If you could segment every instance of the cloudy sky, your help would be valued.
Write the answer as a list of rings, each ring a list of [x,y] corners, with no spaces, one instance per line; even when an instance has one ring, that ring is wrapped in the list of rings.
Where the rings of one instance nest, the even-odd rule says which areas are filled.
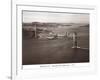
[[[59,13],[45,12],[41,12],[27,11],[23,11],[23,22],[49,22],[62,23],[89,23],[89,14],[79,14],[65,13]]]

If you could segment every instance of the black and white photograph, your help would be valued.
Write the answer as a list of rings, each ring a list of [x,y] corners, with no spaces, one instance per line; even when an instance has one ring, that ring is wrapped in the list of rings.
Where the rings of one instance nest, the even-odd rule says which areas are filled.
[[[90,22],[89,17],[90,17],[89,13],[63,12],[44,11],[39,11],[23,10],[22,13],[22,65],[29,65],[46,64],[51,64],[76,63],[88,63],[90,62],[89,55],[90,57],[89,51],[90,53],[89,44],[89,29],[90,27],[89,20]]]

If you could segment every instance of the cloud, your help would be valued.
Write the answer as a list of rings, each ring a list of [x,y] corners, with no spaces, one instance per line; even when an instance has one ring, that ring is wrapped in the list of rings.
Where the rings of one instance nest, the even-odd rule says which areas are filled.
[[[78,14],[64,13],[58,13],[44,12],[36,12],[32,11],[34,12],[30,11],[32,12],[28,11],[23,11],[23,22],[49,22],[62,23],[89,23],[89,14]]]

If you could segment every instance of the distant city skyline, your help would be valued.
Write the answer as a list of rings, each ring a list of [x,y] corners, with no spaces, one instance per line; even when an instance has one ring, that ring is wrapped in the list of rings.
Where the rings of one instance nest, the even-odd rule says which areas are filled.
[[[72,13],[66,13],[68,12],[64,13],[59,13],[45,12],[36,12],[32,11],[34,12],[30,11],[23,11],[23,21],[24,23],[37,22],[42,22],[55,23],[89,23],[89,14],[80,14],[78,13],[79,14],[74,13],[76,14]]]

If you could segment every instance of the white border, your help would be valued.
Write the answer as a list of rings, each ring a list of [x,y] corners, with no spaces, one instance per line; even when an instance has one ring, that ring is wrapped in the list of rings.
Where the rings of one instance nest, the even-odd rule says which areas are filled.
[[[12,79],[14,79],[18,77],[18,78],[20,77],[37,77],[35,76],[40,77],[37,75],[40,74],[40,76],[47,75],[51,75],[53,76],[58,74],[61,75],[65,75],[74,74],[78,73],[77,74],[81,72],[82,73],[93,73],[96,69],[96,45],[95,41],[96,37],[96,9],[92,7],[90,8],[82,7],[64,6],[58,7],[50,6],[52,7],[48,6],[44,6],[28,5],[29,6],[25,5],[24,6],[21,4],[17,4],[13,3],[12,16],[12,54],[13,52],[12,57]],[[80,63],[64,64],[51,64],[37,65],[33,65],[29,66],[31,65],[23,66],[22,68],[22,33],[21,35],[22,29],[22,13],[21,15],[22,10],[28,10],[45,11],[64,12],[81,13],[89,13],[90,15],[90,63]],[[36,75],[34,76],[33,75],[34,73]],[[60,72],[59,70],[60,68]]]

